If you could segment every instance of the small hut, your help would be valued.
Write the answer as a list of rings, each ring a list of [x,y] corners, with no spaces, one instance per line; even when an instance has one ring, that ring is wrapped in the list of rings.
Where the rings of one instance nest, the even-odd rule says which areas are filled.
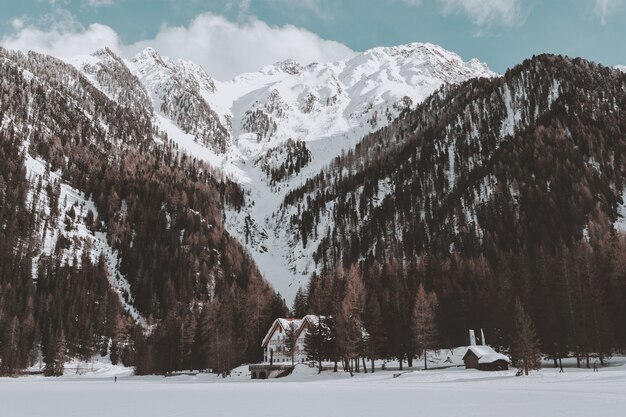
[[[497,352],[489,346],[485,345],[473,345],[468,347],[463,359],[466,369],[476,369],[484,371],[492,371],[507,370],[510,362],[509,357]]]

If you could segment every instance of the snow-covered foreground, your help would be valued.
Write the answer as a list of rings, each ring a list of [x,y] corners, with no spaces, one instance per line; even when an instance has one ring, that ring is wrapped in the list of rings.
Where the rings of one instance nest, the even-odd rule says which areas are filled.
[[[603,368],[597,373],[587,369],[568,368],[560,375],[556,369],[545,369],[529,377],[514,377],[515,370],[500,372],[483,372],[456,368],[428,371],[408,371],[394,379],[394,371],[378,371],[373,374],[361,374],[351,378],[347,374],[326,372],[321,375],[301,364],[291,376],[278,380],[250,380],[241,367],[226,379],[210,375],[163,377],[132,377],[120,370],[117,384],[113,380],[116,370],[97,372],[90,376],[66,376],[56,379],[33,377],[0,380],[0,415],[4,417],[139,416],[161,417],[226,416],[357,416],[361,417],[374,416],[539,416],[623,416],[626,410],[626,365]]]

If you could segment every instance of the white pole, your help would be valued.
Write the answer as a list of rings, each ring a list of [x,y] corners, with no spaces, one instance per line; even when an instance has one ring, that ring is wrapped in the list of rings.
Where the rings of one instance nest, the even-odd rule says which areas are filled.
[[[476,344],[476,340],[475,333],[473,329],[469,329],[469,333],[470,343],[471,346],[475,346]]]

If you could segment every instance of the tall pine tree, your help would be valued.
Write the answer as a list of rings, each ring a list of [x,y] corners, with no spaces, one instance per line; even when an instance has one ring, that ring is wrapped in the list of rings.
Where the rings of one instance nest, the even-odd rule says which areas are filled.
[[[541,365],[540,358],[541,358],[539,341],[536,335],[535,328],[529,316],[525,311],[520,301],[516,300],[514,310],[514,333],[512,339],[511,352],[513,365],[528,376],[530,370],[540,369]]]
[[[437,300],[435,292],[427,293],[422,285],[420,285],[417,294],[413,311],[413,319],[412,326],[413,340],[415,352],[419,355],[424,355],[424,368],[427,369],[427,350],[436,347],[437,339],[436,314]]]

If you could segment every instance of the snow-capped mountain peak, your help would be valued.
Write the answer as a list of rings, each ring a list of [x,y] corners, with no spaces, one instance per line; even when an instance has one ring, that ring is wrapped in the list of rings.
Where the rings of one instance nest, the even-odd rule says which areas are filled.
[[[436,45],[425,43],[411,43],[405,45],[375,48],[358,55],[346,61],[346,67],[351,68],[363,67],[389,71],[390,72],[397,71],[399,76],[405,78],[410,85],[415,80],[410,77],[428,77],[440,82],[451,83],[460,82],[470,78],[479,77],[492,77],[496,75],[484,64],[475,59],[465,62],[456,54]]]
[[[193,135],[194,141],[217,153],[226,153],[229,146],[228,120],[215,112],[203,97],[216,91],[215,83],[200,66],[191,62],[182,60],[171,60],[158,54],[153,48],[146,48],[134,57],[128,64],[132,72],[137,75],[143,85],[149,93],[156,112],[169,119],[185,133]]]
[[[315,63],[304,66],[292,60],[281,61],[263,68],[259,72],[243,74],[225,83],[216,83],[215,92],[203,96],[224,117],[226,112],[232,123],[231,137],[239,153],[253,157],[291,139],[308,142],[331,137],[344,137],[357,138],[390,122],[409,103],[415,106],[444,83],[458,83],[474,77],[492,77],[496,75],[485,65],[476,60],[465,62],[457,55],[438,46],[426,43],[412,43],[400,46],[374,48],[342,61],[330,63]],[[348,140],[343,146],[351,147],[355,141]]]
[[[246,245],[263,273],[287,299],[293,297],[299,283],[303,283],[312,271],[312,246],[294,248],[284,244],[288,231],[273,218],[286,192],[306,180],[344,151],[353,148],[363,136],[387,125],[408,107],[414,107],[444,84],[460,83],[472,78],[497,76],[486,65],[476,60],[465,61],[456,54],[430,43],[411,43],[405,45],[375,48],[338,62],[302,64],[292,60],[280,61],[251,73],[242,74],[225,83],[215,80],[201,67],[191,62],[164,57],[152,48],[146,48],[129,61],[118,59],[110,50],[99,51],[85,60],[93,66],[74,65],[95,79],[94,65],[101,69],[114,68],[134,85],[138,96],[144,96],[154,112],[156,125],[167,132],[183,151],[219,167],[248,190],[247,210],[226,214],[226,225],[230,233]],[[112,87],[102,89],[108,94],[115,93]],[[122,88],[122,81],[110,84]],[[293,162],[297,159],[297,169],[293,170]]]
[[[132,60],[134,62],[147,62],[152,61],[157,62],[164,66],[166,65],[163,59],[160,55],[155,49],[151,47],[147,47],[136,55]]]
[[[304,68],[301,64],[294,60],[289,59],[287,60],[279,61],[271,65],[265,67],[260,70],[260,72],[269,75],[273,75],[279,72],[291,75],[295,75],[300,73]]]
[[[190,61],[180,59],[172,60],[166,57],[162,57],[157,51],[150,47],[148,47],[136,55],[131,61],[132,65],[140,74],[145,75],[152,73],[158,73],[170,77],[178,78],[180,82],[190,84],[189,88],[194,88],[200,91],[206,91],[215,92],[215,82],[206,72],[201,66]]]

